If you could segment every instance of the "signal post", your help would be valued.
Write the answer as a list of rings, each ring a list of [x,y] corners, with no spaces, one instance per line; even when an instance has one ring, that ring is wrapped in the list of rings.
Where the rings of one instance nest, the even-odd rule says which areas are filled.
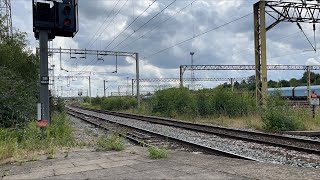
[[[33,0],[33,30],[35,38],[39,39],[40,53],[40,101],[38,119],[38,126],[41,128],[45,127],[47,124],[51,122],[50,118],[49,99],[49,92],[48,59],[48,41],[53,40],[55,36],[70,37],[74,37],[78,30],[78,0],[62,0],[62,2],[51,1],[41,2],[36,2]]]

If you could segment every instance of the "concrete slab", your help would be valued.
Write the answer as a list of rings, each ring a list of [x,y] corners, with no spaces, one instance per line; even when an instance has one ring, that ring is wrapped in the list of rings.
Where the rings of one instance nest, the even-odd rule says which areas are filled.
[[[81,173],[71,173],[73,174],[68,174],[56,176],[52,176],[44,178],[42,179],[49,180],[84,180],[88,178],[86,177]]]
[[[205,179],[206,180],[229,180],[227,179],[234,180],[242,180],[249,179],[251,178],[244,177],[240,177],[238,176],[225,173],[219,172],[215,171],[217,172],[208,172],[195,174],[191,175],[175,177],[174,179],[189,180]]]
[[[151,160],[145,152],[145,148],[133,147],[137,153],[132,154],[130,148],[123,152],[93,152],[89,150],[81,150],[77,155],[65,158],[57,155],[58,159],[49,160],[45,159],[39,161],[19,164],[15,164],[0,166],[0,174],[4,180],[9,179],[40,179],[44,178],[53,179],[145,179],[320,179],[320,169],[303,168],[299,168],[288,166],[284,166],[266,163],[261,163],[201,154],[195,154],[184,152],[173,151],[168,158],[157,160]],[[82,157],[78,157],[81,153]],[[10,172],[15,174],[9,174]]]
[[[53,170],[49,171],[49,170],[45,171],[41,171],[29,173],[24,173],[13,175],[11,175],[3,177],[3,180],[7,180],[20,179],[38,179],[50,176],[53,176],[54,174]]]
[[[92,165],[80,166],[69,168],[54,169],[55,173],[55,175],[71,174],[74,173],[89,171],[91,170],[102,169],[102,167],[98,165],[94,164]]]
[[[211,171],[212,170],[206,169],[205,169],[189,165],[182,165],[178,166],[174,166],[169,168],[171,169],[185,172],[188,174],[192,174],[203,173]]]
[[[99,164],[111,162],[111,160],[110,159],[105,157],[101,157],[100,159],[93,159],[81,161],[73,162],[74,166],[81,166],[93,164]]]
[[[136,172],[138,171],[134,169],[127,166],[122,166],[120,167],[110,168],[106,169],[102,169],[90,171],[85,172],[81,173],[86,177],[90,179],[94,178],[98,178],[105,179],[101,177],[116,177],[118,175],[131,173]]]
[[[139,172],[130,173],[119,175],[119,177],[125,179],[137,180],[152,179],[148,177],[148,173],[147,175],[146,173],[142,171],[137,171]]]
[[[174,170],[173,169],[165,168],[161,168],[150,170],[144,171],[144,173],[148,175],[146,176],[150,179],[173,179],[180,176],[184,176],[189,175],[186,172]]]
[[[128,166],[139,171],[144,171],[154,169],[161,168],[161,165],[159,165],[155,163],[141,163],[137,164]]]
[[[141,163],[141,162],[133,160],[126,160],[122,161],[117,161],[106,163],[99,164],[101,167],[106,168],[119,167],[124,166],[128,166]]]
[[[132,160],[142,158],[142,156],[141,155],[137,155],[127,154],[127,156],[114,156],[108,157],[113,161],[117,161],[130,160],[131,159]]]

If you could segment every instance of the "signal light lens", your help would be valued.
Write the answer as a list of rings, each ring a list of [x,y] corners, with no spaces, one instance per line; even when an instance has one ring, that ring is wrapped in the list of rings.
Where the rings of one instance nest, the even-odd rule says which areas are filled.
[[[64,26],[69,27],[71,24],[71,20],[68,18],[67,17],[64,21]]]
[[[71,11],[71,7],[69,6],[65,6],[64,9],[64,13],[65,15],[69,15]]]

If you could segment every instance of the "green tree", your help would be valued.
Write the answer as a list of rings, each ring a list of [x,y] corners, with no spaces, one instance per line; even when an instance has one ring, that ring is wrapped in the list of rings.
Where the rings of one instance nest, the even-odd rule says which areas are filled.
[[[29,120],[35,117],[38,88],[39,60],[38,56],[32,53],[28,46],[28,42],[26,39],[26,33],[14,32],[11,37],[7,35],[5,26],[3,24],[3,18],[0,17],[0,92],[0,126],[6,127],[25,123]]]

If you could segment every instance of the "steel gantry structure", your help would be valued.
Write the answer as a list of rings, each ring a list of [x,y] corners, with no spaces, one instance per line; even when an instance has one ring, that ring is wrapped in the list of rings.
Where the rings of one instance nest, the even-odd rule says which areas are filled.
[[[181,65],[180,68],[180,83],[181,81],[180,87],[183,87],[183,75],[185,71],[190,70],[238,70],[256,70],[256,65],[192,65],[194,66],[186,65]],[[320,70],[320,65],[272,65],[267,65],[266,68],[268,70],[300,70],[307,71],[308,73],[308,85],[307,83],[308,89],[308,94],[310,94],[310,72],[313,70]],[[261,101],[257,101],[259,100],[258,98],[256,103],[260,103]],[[257,82],[257,75],[256,77],[256,84]]]
[[[75,80],[75,78],[88,78],[89,94],[89,101],[91,105],[91,77],[89,76],[54,76],[53,79],[53,83],[55,80],[55,78],[59,78],[58,79],[62,78],[67,79],[67,86],[71,85],[70,84],[70,79],[73,80]],[[62,86],[61,87],[62,89]]]
[[[265,104],[265,99],[267,96],[267,67],[266,36],[266,32],[271,29],[278,24],[282,22],[286,22],[297,23],[298,27],[302,30],[302,29],[299,23],[320,23],[320,16],[319,18],[320,11],[320,4],[312,2],[303,0],[299,1],[291,1],[287,0],[286,2],[282,1],[267,1],[261,0],[253,5],[254,13],[254,36],[255,58],[256,89],[256,94],[257,104]],[[266,23],[266,15],[270,16],[274,21],[274,22],[267,26]],[[315,24],[314,28],[315,31]]]
[[[78,49],[74,49],[68,48],[70,49],[63,48],[59,47],[61,48],[49,48],[48,50],[48,54],[60,54],[60,69],[63,70],[61,62],[61,54],[70,54],[70,58],[72,58],[72,55],[81,55],[80,59],[81,58],[86,59],[87,55],[93,55],[97,56],[97,60],[101,60],[103,56],[115,56],[116,58],[121,56],[126,57],[131,57],[135,59],[136,61],[136,79],[138,79],[137,84],[137,108],[140,109],[140,95],[139,90],[140,92],[139,85],[139,54],[135,52],[130,52],[112,51],[98,50]],[[39,48],[37,48],[37,52],[39,52]],[[117,72],[117,71],[118,70],[114,71]]]
[[[179,87],[179,85],[177,86],[169,84],[151,84],[147,85],[140,85],[140,88],[168,88]],[[130,87],[132,88],[131,93],[133,97],[134,95],[134,87],[137,86],[133,84],[135,82],[133,81],[132,81],[132,85],[118,85],[118,92],[120,92],[120,89],[126,88],[130,88]],[[201,87],[204,85],[200,84],[194,84],[194,87]],[[167,81],[168,82],[178,82],[176,81]],[[169,80],[171,78],[164,78]],[[140,81],[143,82],[149,82],[147,81]],[[143,79],[141,80],[145,80],[147,79]],[[180,80],[177,78],[176,78],[176,79]],[[161,81],[159,81],[157,82],[161,82]],[[173,77],[172,80],[174,79]],[[166,82],[164,81],[162,81],[163,82]],[[135,79],[131,79],[133,80]]]
[[[222,78],[221,77],[215,78],[185,78],[184,80],[183,75],[179,77],[181,78],[156,78],[144,79],[140,79],[140,82],[178,82],[180,83],[180,87],[183,87],[183,83],[184,81],[188,82],[201,81],[230,81],[230,82],[232,86],[235,81],[247,80],[249,78],[247,77],[227,78],[226,77]],[[183,72],[187,70],[200,70],[196,68],[193,68],[196,66],[192,65],[191,64],[190,69],[187,69],[188,67],[185,68]],[[132,86],[135,84],[136,80],[137,79],[132,79]],[[180,73],[181,75],[181,70]]]
[[[4,18],[5,25],[8,37],[9,36],[11,36],[13,32],[12,29],[12,24],[11,7],[11,1],[9,0],[0,0],[0,14],[1,18]]]

